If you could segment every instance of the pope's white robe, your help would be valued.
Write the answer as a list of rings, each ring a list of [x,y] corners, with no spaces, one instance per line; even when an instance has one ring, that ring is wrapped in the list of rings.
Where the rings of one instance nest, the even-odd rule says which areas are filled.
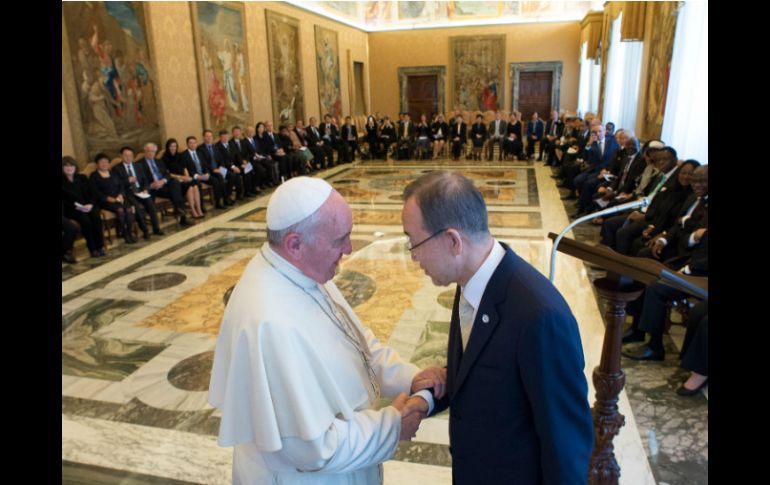
[[[265,245],[249,263],[231,296],[225,311],[216,347],[210,386],[210,403],[222,411],[219,439],[220,446],[234,446],[233,482],[247,484],[276,483],[297,484],[377,484],[382,480],[380,463],[392,457],[398,444],[401,422],[400,413],[391,406],[380,409],[360,353],[333,321],[330,308],[319,303],[325,303],[317,284]],[[333,282],[329,281],[324,286],[331,297],[344,308],[366,340],[382,395],[392,398],[402,392],[408,393],[418,367],[402,361],[392,349],[382,346],[372,332],[362,325]]]

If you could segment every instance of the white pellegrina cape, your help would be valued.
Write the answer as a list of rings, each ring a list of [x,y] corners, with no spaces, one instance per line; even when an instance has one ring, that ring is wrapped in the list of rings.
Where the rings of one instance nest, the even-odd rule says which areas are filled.
[[[390,406],[379,409],[379,390],[391,399],[401,392],[408,392],[418,367],[402,361],[392,349],[382,346],[372,332],[362,325],[333,282],[320,286],[278,255],[265,244],[246,268],[227,305],[217,341],[210,385],[209,403],[221,410],[222,417],[219,436],[220,446],[234,446],[233,482],[237,484],[378,484],[382,482],[381,463],[392,456],[398,444],[401,423],[399,411]],[[335,321],[331,303],[323,296],[323,290],[345,311],[365,342],[356,347]],[[372,385],[360,348],[364,344],[378,385]]]

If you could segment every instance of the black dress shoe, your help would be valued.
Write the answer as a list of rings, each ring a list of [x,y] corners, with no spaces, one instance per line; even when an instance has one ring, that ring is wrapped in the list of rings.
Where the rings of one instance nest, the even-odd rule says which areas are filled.
[[[632,352],[622,352],[622,355],[626,357],[634,360],[643,361],[663,361],[665,358],[665,354],[662,350],[661,352],[655,351],[648,346],[644,346],[641,352],[630,353]]]
[[[135,244],[138,242],[132,237],[126,237],[125,240],[126,243],[129,244]]]
[[[189,220],[185,217],[181,217],[179,221],[179,224],[184,227],[187,227],[195,225],[195,223]]]
[[[151,238],[151,236],[149,232],[144,232],[143,237],[143,239],[148,240],[152,239]]]
[[[690,397],[694,396],[700,393],[700,391],[709,383],[707,378],[702,384],[695,389],[689,389],[684,386],[684,382],[676,391],[679,396]]]
[[[165,232],[163,230],[159,230],[157,231],[153,231],[153,234],[156,235],[160,236],[165,235]]]
[[[638,330],[634,329],[630,329],[624,333],[622,340],[623,344],[629,343],[640,342],[644,342],[645,338],[645,332]]]
[[[225,206],[230,206],[234,205],[234,202],[226,198],[224,202]]]
[[[573,193],[561,197],[561,200],[577,200],[577,195]]]
[[[76,260],[72,254],[72,253],[69,253],[69,252],[62,255],[62,260],[70,264],[72,264],[76,263]]]

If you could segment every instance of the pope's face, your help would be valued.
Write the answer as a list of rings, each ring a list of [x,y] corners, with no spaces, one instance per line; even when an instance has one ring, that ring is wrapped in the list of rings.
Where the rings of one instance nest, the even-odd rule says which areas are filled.
[[[321,208],[327,213],[320,215],[325,218],[318,223],[314,241],[305,244],[302,251],[302,259],[304,263],[303,272],[315,281],[322,284],[333,278],[336,273],[343,255],[351,254],[352,250],[350,235],[352,231],[352,211],[340,194],[334,191],[326,203],[328,207]]]

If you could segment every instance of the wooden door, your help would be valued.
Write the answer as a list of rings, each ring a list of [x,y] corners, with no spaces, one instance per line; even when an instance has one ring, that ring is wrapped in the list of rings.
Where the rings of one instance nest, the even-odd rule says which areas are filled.
[[[407,77],[407,95],[408,111],[412,120],[416,123],[419,123],[421,113],[426,113],[430,124],[431,118],[431,114],[438,112],[438,80],[436,75],[411,75]]]
[[[552,89],[552,71],[546,71],[542,72],[520,72],[518,109],[522,114],[522,123],[526,124],[530,120],[533,113],[537,112],[539,116],[544,122],[550,118]]]

